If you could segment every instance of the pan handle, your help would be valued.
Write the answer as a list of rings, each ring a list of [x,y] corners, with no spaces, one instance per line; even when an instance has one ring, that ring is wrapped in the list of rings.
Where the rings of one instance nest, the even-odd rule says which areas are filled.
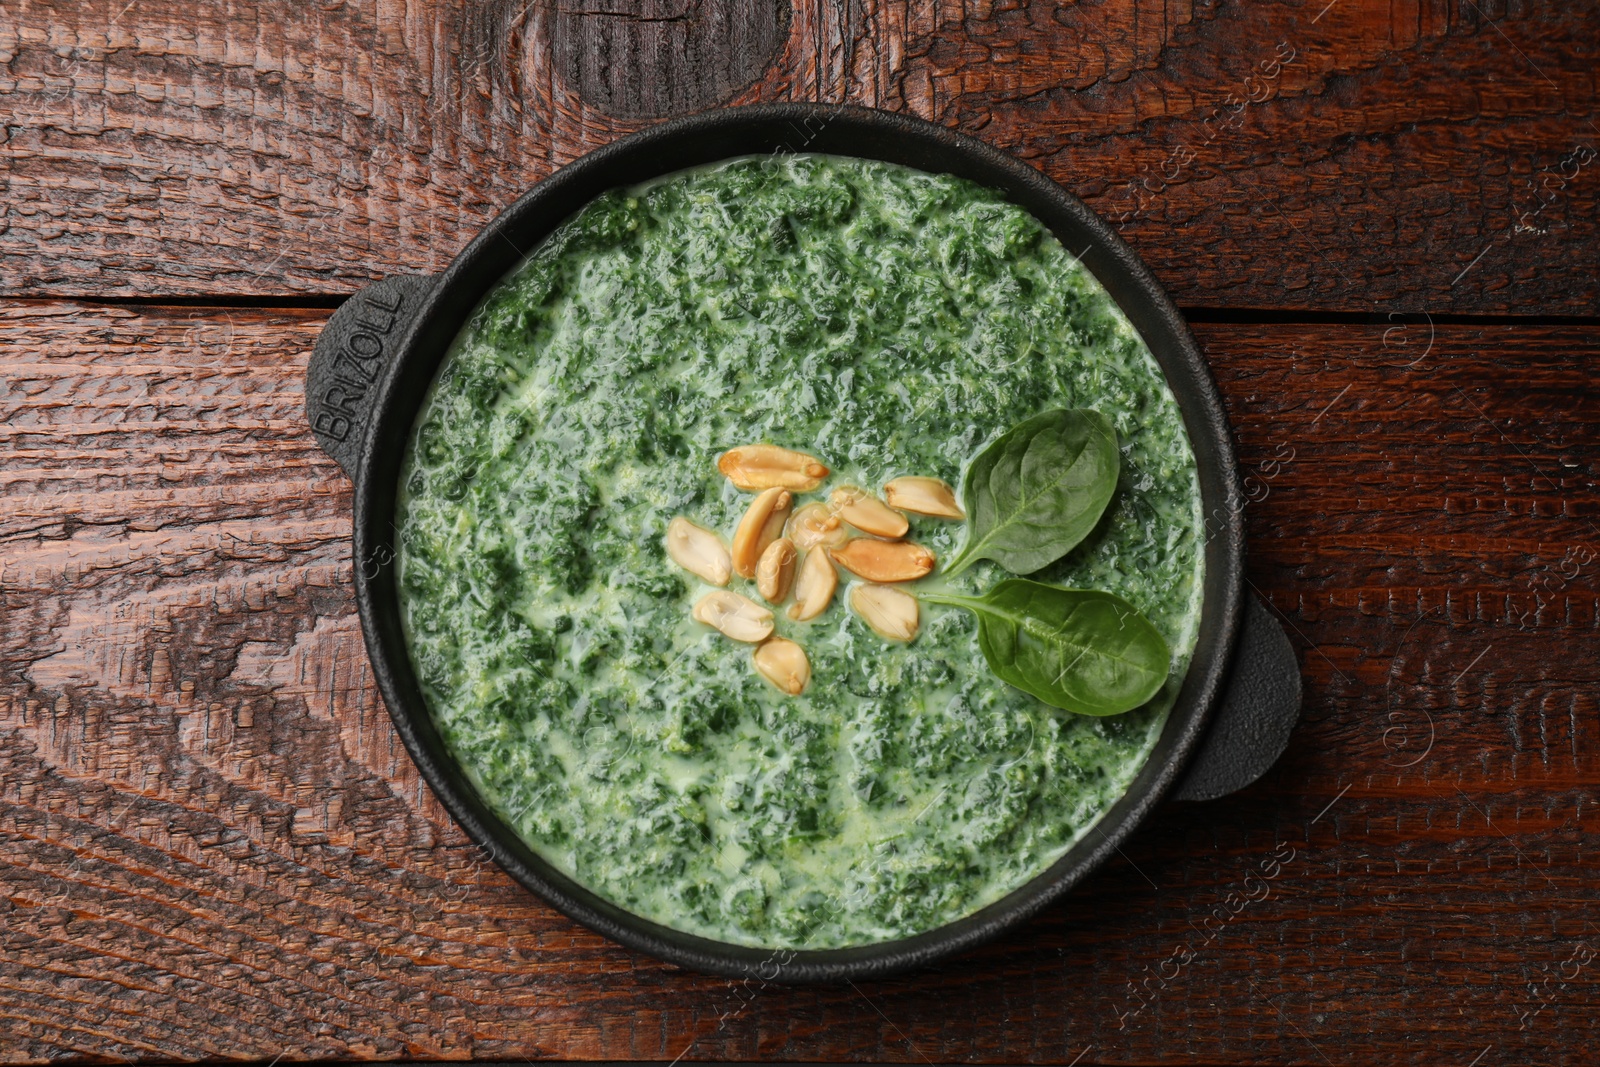
[[[375,402],[401,342],[433,283],[433,277],[395,275],[370,284],[346,300],[334,313],[316,340],[308,366],[305,389],[305,413],[320,447],[338,462],[352,482],[359,481],[362,446]]]
[[[1261,777],[1281,755],[1298,720],[1301,706],[1301,677],[1295,652],[1280,624],[1255,595],[1248,597],[1226,687],[1208,731],[1172,797],[1179,800],[1211,800],[1241,790]]]

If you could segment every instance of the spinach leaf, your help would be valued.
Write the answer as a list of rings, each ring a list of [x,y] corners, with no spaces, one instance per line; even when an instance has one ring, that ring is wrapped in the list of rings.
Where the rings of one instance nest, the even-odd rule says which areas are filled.
[[[946,574],[955,575],[977,560],[988,557],[1015,574],[1029,574],[1064,556],[1092,530],[1116,490],[1120,458],[1115,432],[1106,416],[1091,409],[1052,410],[1018,424],[990,444],[970,463],[963,485],[963,502],[969,518],[967,542],[946,567]]]
[[[1025,579],[1007,579],[982,597],[921,593],[922,600],[969,609],[979,617],[979,646],[996,676],[1056,708],[1091,716],[1117,715],[1144,704],[1160,690],[1171,670],[1171,653],[1165,638],[1138,610],[1120,597],[1101,591],[1064,589]]]

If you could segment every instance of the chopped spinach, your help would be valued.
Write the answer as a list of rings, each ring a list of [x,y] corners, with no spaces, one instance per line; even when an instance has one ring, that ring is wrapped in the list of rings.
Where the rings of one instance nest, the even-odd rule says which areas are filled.
[[[412,661],[443,739],[483,797],[548,861],[622,907],[679,929],[748,945],[821,948],[904,938],[973,912],[1043,871],[1113,804],[1146,758],[1186,667],[1198,612],[1203,540],[1193,459],[1177,407],[1153,358],[1098,282],[1034,219],[993,192],[958,179],[858,160],[802,155],[740,159],[605,195],[555,234],[485,298],[448,356],[413,430],[397,510],[400,599]],[[782,697],[749,668],[750,652],[687,621],[702,588],[662,551],[666,524],[679,513],[729,532],[749,500],[716,471],[715,457],[735,445],[772,441],[822,457],[838,481],[874,487],[905,473],[959,481],[964,462],[1004,429],[1053,409],[1096,408],[1124,444],[1117,493],[1078,547],[1035,575],[1052,584],[1109,590],[1137,607],[1174,649],[1173,670],[1155,700],[1114,719],[1067,715],[998,680],[985,664],[969,611],[930,604],[916,642],[891,647],[838,610],[805,624],[778,613],[778,632],[808,648],[814,676],[802,697]],[[918,589],[972,597],[1004,576],[986,557],[952,578],[935,571]],[[913,517],[912,539],[951,560],[962,534],[959,524]]]

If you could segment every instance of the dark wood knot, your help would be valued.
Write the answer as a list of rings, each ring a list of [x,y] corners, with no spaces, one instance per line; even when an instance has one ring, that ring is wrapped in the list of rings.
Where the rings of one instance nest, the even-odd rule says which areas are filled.
[[[554,0],[547,21],[552,57],[566,85],[589,106],[616,117],[655,118],[695,112],[722,103],[759,78],[776,57],[786,39],[790,21],[790,0]]]

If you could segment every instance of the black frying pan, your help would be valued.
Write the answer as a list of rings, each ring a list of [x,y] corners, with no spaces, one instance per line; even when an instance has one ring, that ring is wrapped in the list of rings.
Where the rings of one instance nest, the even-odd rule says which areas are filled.
[[[337,460],[355,484],[354,575],[361,620],[374,671],[394,724],[426,780],[467,833],[506,871],[567,915],[630,947],[700,971],[781,981],[842,980],[904,970],[971,947],[1025,921],[1096,868],[1164,799],[1203,800],[1227,794],[1255,781],[1280,754],[1299,715],[1300,685],[1294,652],[1275,620],[1243,588],[1243,501],[1228,423],[1212,380],[1183,318],[1139,259],[1095,213],[1040,172],[980,142],[918,119],[858,108],[779,104],[713,111],[656,126],[595,151],[541,182],[482,230],[443,273],[430,278],[397,275],[371,285],[341,306],[316,342],[307,377],[307,415],[320,445]],[[1032,881],[970,916],[908,939],[855,948],[796,951],[742,947],[676,931],[618,908],[552,868],[479,798],[436,732],[407,655],[397,604],[392,521],[399,473],[416,413],[447,349],[481,298],[554,229],[601,192],[736,155],[801,151],[856,156],[965,177],[1001,191],[1040,220],[1098,277],[1149,345],[1178,401],[1197,460],[1207,531],[1205,586],[1198,643],[1179,697],[1145,766],[1092,832]]]

